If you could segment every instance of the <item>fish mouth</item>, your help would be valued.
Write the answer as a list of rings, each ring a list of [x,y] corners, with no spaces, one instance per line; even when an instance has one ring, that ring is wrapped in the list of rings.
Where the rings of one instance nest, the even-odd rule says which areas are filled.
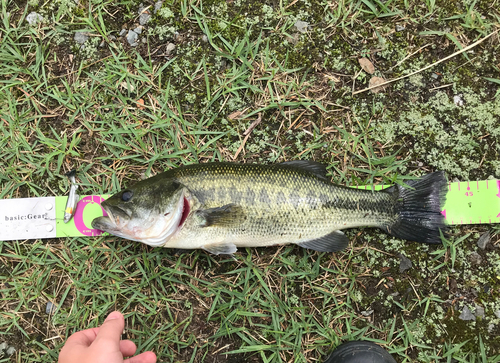
[[[112,208],[102,202],[101,206],[104,210],[108,216],[103,216],[95,218],[91,223],[92,227],[96,229],[114,234],[119,233],[119,228],[118,224],[121,216],[126,218],[130,216],[130,213],[116,206]]]
[[[116,225],[109,216],[103,216],[93,219],[91,223],[92,227],[92,228],[107,232],[114,228],[116,228]]]

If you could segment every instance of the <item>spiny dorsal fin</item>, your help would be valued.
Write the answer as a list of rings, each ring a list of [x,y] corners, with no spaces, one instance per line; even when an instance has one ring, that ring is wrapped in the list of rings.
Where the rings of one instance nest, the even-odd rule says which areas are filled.
[[[204,227],[215,226],[229,226],[243,223],[247,218],[241,206],[234,204],[229,204],[221,207],[213,208],[202,210],[195,212],[203,219],[202,226]]]
[[[321,252],[334,252],[339,251],[345,249],[348,245],[349,240],[342,231],[337,230],[320,238],[319,238],[304,242],[298,243],[297,244],[302,247],[314,250]]]
[[[288,161],[277,164],[279,165],[288,166],[304,170],[317,176],[323,179],[328,179],[326,175],[327,174],[327,170],[325,165],[321,163],[309,160],[294,160],[292,161]]]

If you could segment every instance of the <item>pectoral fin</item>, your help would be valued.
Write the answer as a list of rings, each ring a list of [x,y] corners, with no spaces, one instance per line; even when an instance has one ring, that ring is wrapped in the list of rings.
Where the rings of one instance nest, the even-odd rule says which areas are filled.
[[[231,255],[237,251],[237,246],[232,243],[223,242],[221,243],[217,243],[209,244],[202,246],[202,249],[206,250],[206,251],[216,255],[223,254],[227,255]]]
[[[334,252],[339,251],[345,249],[348,245],[349,240],[342,231],[337,230],[320,238],[304,242],[297,243],[299,246],[321,252]]]
[[[241,206],[234,204],[229,204],[221,207],[213,208],[202,210],[196,212],[198,216],[202,219],[202,227],[217,226],[225,227],[237,225],[243,223],[247,218]]]

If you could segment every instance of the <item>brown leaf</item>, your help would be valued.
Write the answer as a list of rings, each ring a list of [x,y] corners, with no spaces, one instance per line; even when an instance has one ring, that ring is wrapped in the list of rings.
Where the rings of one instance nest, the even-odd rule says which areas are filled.
[[[371,61],[369,59],[365,58],[359,58],[358,61],[363,70],[369,74],[373,74],[375,72],[375,68]]]
[[[369,87],[377,86],[386,82],[386,80],[380,77],[372,77],[369,82]],[[373,93],[378,93],[384,90],[388,86],[386,85],[382,85],[384,86],[375,87],[370,89]]]
[[[240,118],[240,116],[244,113],[241,111],[236,111],[227,116],[231,120],[236,120],[236,119]]]
[[[142,110],[146,109],[145,108],[144,105],[144,101],[143,99],[139,99],[137,102],[137,107]]]

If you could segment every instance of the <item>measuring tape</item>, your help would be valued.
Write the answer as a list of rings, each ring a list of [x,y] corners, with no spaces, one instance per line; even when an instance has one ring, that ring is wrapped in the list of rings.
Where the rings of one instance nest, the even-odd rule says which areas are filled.
[[[31,198],[9,199],[0,200],[0,241],[51,238],[74,237],[89,237],[100,236],[104,232],[91,228],[92,219],[106,215],[100,204],[110,195],[89,195],[81,198],[77,205],[75,215],[67,225],[63,221],[65,208],[67,200],[66,196]],[[485,181],[449,183],[446,201],[442,213],[447,224],[451,225],[470,224],[485,224],[500,223],[500,180],[485,180]],[[381,190],[387,186],[377,185],[374,190]],[[361,188],[370,189],[369,185]]]
[[[448,224],[452,225],[467,224],[483,224],[500,223],[500,180],[485,180],[485,181],[449,183],[448,188],[447,199],[444,207],[442,213],[445,217]]]

